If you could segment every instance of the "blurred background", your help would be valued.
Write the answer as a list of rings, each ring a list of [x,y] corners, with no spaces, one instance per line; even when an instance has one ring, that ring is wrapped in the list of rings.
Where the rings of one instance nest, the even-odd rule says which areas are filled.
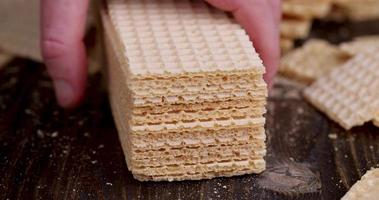
[[[26,58],[38,62],[42,62],[40,46],[40,0],[0,0],[0,67],[2,66],[13,58],[18,57]],[[91,1],[91,5],[90,5],[86,28],[87,32],[85,40],[88,49],[89,63],[89,72],[92,73],[97,72],[99,69],[102,56],[100,50],[100,35],[98,30],[100,26],[97,19],[98,15],[97,8],[99,1]]]

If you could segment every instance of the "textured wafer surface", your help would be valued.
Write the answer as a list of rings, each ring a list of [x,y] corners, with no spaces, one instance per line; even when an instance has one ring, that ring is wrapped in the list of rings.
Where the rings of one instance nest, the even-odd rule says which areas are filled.
[[[245,31],[224,13],[210,7],[202,1],[178,1],[164,0],[160,1],[112,0],[108,2],[108,13],[101,13],[105,30],[105,45],[109,63],[108,74],[111,106],[128,166],[136,179],[145,181],[180,180],[189,180],[238,175],[249,173],[259,173],[265,169],[265,162],[263,158],[266,153],[264,125],[264,118],[267,89],[263,79],[264,68]]]
[[[283,19],[280,25],[280,32],[282,37],[291,38],[305,38],[309,34],[311,26],[311,21],[308,19],[299,19],[287,18],[283,18]]]
[[[263,71],[263,66],[253,47],[245,31],[231,19],[223,13],[215,10],[210,11],[204,3],[198,2],[198,6],[190,8],[190,2],[175,3],[168,1],[159,1],[161,2],[147,1],[144,3],[137,1],[129,1],[125,3],[122,1],[111,1],[110,7],[110,15],[114,24],[122,34],[120,38],[122,44],[128,58],[130,74],[136,76],[180,74],[225,71],[232,71],[249,70],[253,68]]]
[[[351,42],[347,42],[340,44],[340,49],[347,53],[351,55],[355,55],[368,49],[375,48],[379,48],[379,36],[373,35],[375,36],[364,36],[356,38],[352,41]]]
[[[371,120],[378,115],[379,107],[379,56],[376,52],[378,50],[372,49],[372,51],[359,54],[341,66],[333,70],[326,76],[322,77],[304,91],[306,99],[327,115],[346,129],[349,129],[355,126],[361,125]]]
[[[284,0],[282,3],[282,13],[286,16],[288,16],[302,18],[308,19],[319,18],[325,17],[330,11],[331,9],[331,5],[332,5],[330,0],[320,0],[316,1],[304,0]]]
[[[341,200],[377,200],[379,196],[379,169],[372,169],[368,171],[367,171],[364,176],[362,176],[361,180],[360,180],[353,185],[347,193],[343,196]]]
[[[308,84],[325,75],[331,71],[334,68],[346,62],[349,57],[347,54],[342,51],[336,46],[332,45],[325,41],[316,39],[314,39],[307,42],[304,46],[293,51],[285,55],[281,60],[281,64],[279,69],[280,73],[289,77]]]
[[[375,35],[371,36],[365,36],[354,38],[354,40],[350,42],[346,42],[339,45],[341,46],[339,46],[341,50],[351,55],[356,55],[362,52],[369,50],[373,48],[379,48],[379,37]],[[379,113],[376,118],[372,121],[374,125],[379,127]]]

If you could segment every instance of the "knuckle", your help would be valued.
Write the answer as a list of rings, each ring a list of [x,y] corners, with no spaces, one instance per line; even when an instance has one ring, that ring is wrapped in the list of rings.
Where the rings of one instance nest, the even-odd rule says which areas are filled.
[[[67,52],[67,45],[61,39],[57,38],[44,38],[42,41],[42,54],[45,60],[49,60],[57,58],[64,56]]]

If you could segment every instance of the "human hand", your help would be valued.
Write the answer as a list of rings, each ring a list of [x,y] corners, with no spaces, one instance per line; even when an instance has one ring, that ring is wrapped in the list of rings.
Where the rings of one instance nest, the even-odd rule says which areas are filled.
[[[55,91],[59,105],[67,108],[76,106],[83,99],[87,75],[87,62],[85,48],[83,40],[85,29],[85,24],[89,0],[41,0],[42,39],[41,37],[42,54],[49,73],[53,80]],[[279,46],[279,23],[281,15],[280,10],[280,0],[205,0],[214,6],[225,11],[232,12],[237,21],[244,27],[254,44],[266,67],[265,79],[271,89],[272,83],[272,79],[276,72],[279,62],[280,53]]]
[[[279,37],[280,35],[279,28],[281,17],[281,0],[205,0],[219,9],[226,11],[231,12],[236,20],[246,31],[250,37],[266,68],[266,73],[264,78],[268,85],[268,88],[271,89],[273,85],[273,79],[278,69],[280,57]]]
[[[85,32],[85,28],[86,18],[89,0],[41,0],[41,40],[42,54],[50,76],[53,80],[56,95],[59,105],[68,108],[78,105],[84,96],[85,87],[87,76],[87,61],[85,47],[83,40]]]

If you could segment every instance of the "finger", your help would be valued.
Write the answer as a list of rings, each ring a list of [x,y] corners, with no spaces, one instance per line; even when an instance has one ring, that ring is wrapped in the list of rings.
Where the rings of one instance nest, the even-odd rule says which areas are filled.
[[[272,80],[277,70],[279,63],[280,52],[279,45],[279,30],[276,17],[277,18],[278,14],[274,14],[272,4],[265,0],[208,0],[209,3],[218,8],[232,12],[237,22],[241,24],[247,32],[253,42],[255,48],[256,48],[266,67],[266,72],[264,77],[270,89],[272,86]]]
[[[62,107],[72,107],[78,104],[83,97],[86,79],[86,55],[83,40],[85,29],[85,24],[89,0],[41,0],[41,15],[42,25],[41,30],[42,34],[41,43],[43,57],[49,73],[53,81],[58,102]]]
[[[270,3],[273,11],[271,12],[274,14],[276,22],[277,22],[277,26],[279,27],[282,16],[282,11],[281,7],[282,5],[282,1],[280,0],[270,0]]]
[[[242,6],[244,0],[205,0],[209,3],[215,7],[222,10],[232,12],[238,9]]]

